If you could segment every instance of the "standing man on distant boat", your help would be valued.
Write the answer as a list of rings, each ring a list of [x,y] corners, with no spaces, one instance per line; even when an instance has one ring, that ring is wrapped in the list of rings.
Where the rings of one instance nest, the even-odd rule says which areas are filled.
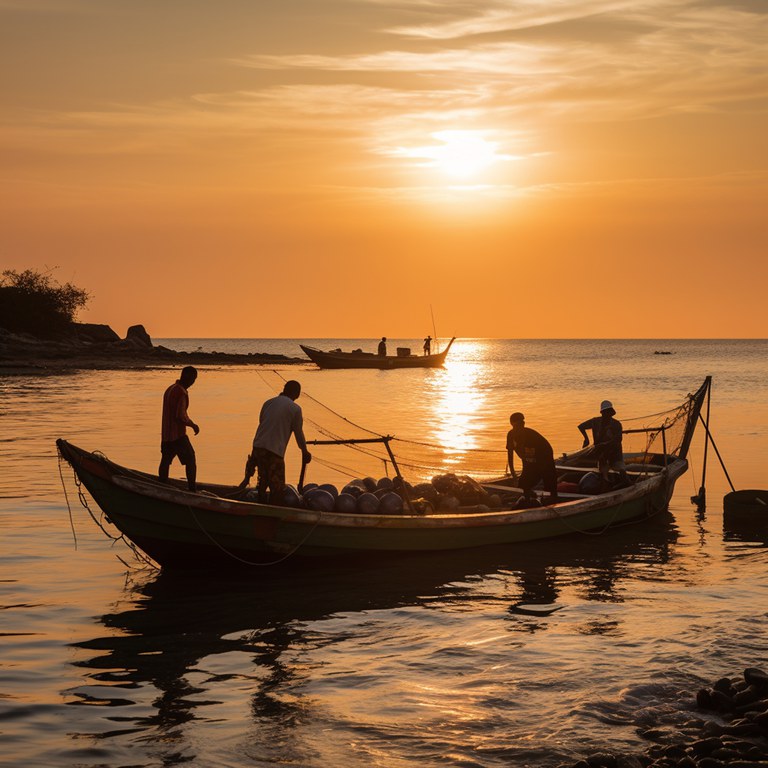
[[[259,503],[265,503],[269,500],[274,505],[281,505],[285,483],[285,464],[284,457],[291,434],[295,436],[296,443],[302,451],[303,463],[308,464],[311,460],[311,455],[307,448],[306,441],[303,431],[303,416],[301,407],[295,402],[301,394],[301,387],[299,382],[292,380],[286,382],[281,394],[268,400],[263,404],[260,414],[258,427],[254,438],[252,451],[247,460],[245,468],[245,476],[239,487],[245,487],[256,470],[258,470],[257,483]]]
[[[578,428],[584,438],[583,449],[589,445],[588,429],[592,431],[593,438],[594,452],[598,459],[598,468],[604,484],[609,487],[609,470],[613,469],[619,472],[621,484],[625,487],[630,484],[623,458],[623,449],[622,445],[623,429],[621,422],[614,418],[616,413],[610,401],[604,400],[600,406],[600,416],[589,419],[579,424]]]
[[[196,458],[194,449],[185,429],[191,426],[196,436],[199,432],[199,427],[188,415],[189,400],[188,389],[195,383],[198,373],[194,367],[187,366],[182,369],[179,379],[165,391],[163,398],[161,442],[161,460],[158,471],[159,480],[164,483],[168,482],[170,466],[174,458],[178,457],[181,464],[185,466],[189,491],[196,492]]]
[[[522,470],[519,481],[519,487],[523,490],[525,499],[530,500],[534,498],[533,488],[542,480],[544,488],[550,494],[548,503],[558,503],[556,470],[552,446],[539,432],[525,426],[525,417],[521,412],[515,412],[509,417],[512,428],[507,434],[507,450],[509,469],[513,478],[518,479],[514,467],[514,456],[516,452],[522,462]]]
[[[387,339],[386,337],[382,337],[378,345],[378,356],[387,356],[387,348],[386,343]]]
[[[424,340],[423,348],[423,352],[425,356],[430,355],[431,351],[431,336],[428,335]]]

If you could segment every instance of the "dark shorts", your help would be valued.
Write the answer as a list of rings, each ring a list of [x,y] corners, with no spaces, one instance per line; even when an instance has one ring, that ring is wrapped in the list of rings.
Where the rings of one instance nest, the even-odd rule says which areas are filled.
[[[253,448],[252,455],[256,463],[258,475],[258,485],[271,488],[285,484],[285,463],[283,458],[263,448]]]
[[[534,463],[536,464],[524,462],[519,484],[524,491],[531,491],[541,480],[545,490],[551,493],[556,493],[557,483],[557,476],[554,461],[540,462]]]
[[[625,465],[623,459],[623,454],[620,447],[613,445],[600,445],[595,446],[594,453],[598,460],[598,467],[606,466],[612,469],[621,470],[625,470]]]
[[[173,441],[166,441],[161,443],[161,454],[163,459],[170,461],[177,457],[182,465],[195,464],[196,458],[194,449],[188,436],[185,436]]]

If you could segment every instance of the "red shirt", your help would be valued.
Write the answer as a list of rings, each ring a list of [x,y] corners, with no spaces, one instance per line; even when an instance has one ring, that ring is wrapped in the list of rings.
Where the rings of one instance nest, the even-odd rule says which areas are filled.
[[[189,399],[187,390],[181,385],[180,381],[177,381],[165,391],[163,399],[161,442],[174,441],[186,435],[186,426],[193,424],[187,414]]]

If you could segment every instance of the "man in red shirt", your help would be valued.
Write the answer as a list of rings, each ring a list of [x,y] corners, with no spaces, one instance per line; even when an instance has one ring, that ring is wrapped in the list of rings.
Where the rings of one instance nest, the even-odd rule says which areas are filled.
[[[196,492],[196,456],[186,431],[187,426],[192,428],[196,436],[199,432],[199,426],[191,420],[187,412],[189,404],[188,389],[195,383],[198,373],[194,367],[188,365],[182,369],[179,379],[165,391],[163,399],[161,445],[161,460],[158,473],[161,482],[168,482],[170,465],[176,456],[185,467],[189,491]]]

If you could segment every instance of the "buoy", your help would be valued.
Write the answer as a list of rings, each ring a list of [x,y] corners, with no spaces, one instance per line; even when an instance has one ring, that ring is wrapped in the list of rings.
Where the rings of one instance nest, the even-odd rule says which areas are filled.
[[[760,490],[751,489],[730,492],[723,497],[723,506],[724,512],[730,515],[748,517],[754,520],[757,518],[768,520],[768,490]]]

